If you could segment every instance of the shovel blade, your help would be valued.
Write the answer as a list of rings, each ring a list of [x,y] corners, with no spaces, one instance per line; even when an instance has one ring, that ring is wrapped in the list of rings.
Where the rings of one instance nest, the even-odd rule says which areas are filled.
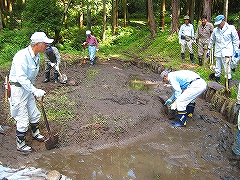
[[[56,135],[50,135],[50,137],[43,142],[45,142],[45,146],[47,150],[49,150],[55,148],[58,143],[58,134],[54,134]]]
[[[63,84],[66,84],[67,82],[67,78],[66,74],[61,74],[63,75],[59,77],[59,82]]]

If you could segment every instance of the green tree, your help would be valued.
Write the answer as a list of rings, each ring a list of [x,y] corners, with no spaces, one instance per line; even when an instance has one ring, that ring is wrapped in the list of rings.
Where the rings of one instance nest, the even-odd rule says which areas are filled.
[[[26,7],[24,13],[24,22],[23,24],[25,28],[29,28],[33,30],[34,31],[38,31],[40,30],[45,32],[50,35],[54,35],[55,41],[57,41],[58,40],[60,31],[62,26],[63,10],[59,7],[57,3],[59,1],[55,0],[37,0],[39,1],[33,0],[28,0],[26,4]]]

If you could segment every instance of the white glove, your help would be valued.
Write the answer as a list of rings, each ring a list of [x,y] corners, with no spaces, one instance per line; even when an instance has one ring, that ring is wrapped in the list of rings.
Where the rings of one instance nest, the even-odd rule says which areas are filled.
[[[53,68],[55,65],[55,63],[50,63],[50,64]]]
[[[177,108],[177,104],[175,100],[170,106],[171,111],[172,110],[176,110]]]
[[[56,71],[59,71],[59,65],[56,65],[55,68]]]
[[[42,98],[40,97],[44,96],[45,92],[46,93],[45,91],[41,89],[37,89],[33,94],[34,94],[34,97],[35,95],[37,99]]]
[[[96,51],[100,50],[98,49],[97,47]]]

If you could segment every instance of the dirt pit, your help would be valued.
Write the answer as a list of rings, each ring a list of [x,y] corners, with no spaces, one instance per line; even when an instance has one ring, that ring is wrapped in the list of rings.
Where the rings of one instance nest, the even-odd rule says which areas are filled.
[[[116,60],[108,60],[91,67],[87,64],[76,63],[69,67],[61,67],[61,71],[67,75],[68,79],[67,84],[54,84],[53,78],[49,83],[41,83],[44,79],[44,71],[39,72],[35,87],[43,89],[47,92],[43,102],[53,134],[59,134],[59,143],[55,149],[46,150],[44,143],[39,143],[32,139],[30,133],[27,134],[27,143],[36,150],[28,155],[17,151],[15,141],[15,126],[14,121],[9,115],[9,104],[4,102],[4,94],[2,90],[1,97],[2,111],[0,124],[9,127],[4,134],[0,134],[0,141],[1,151],[0,160],[3,165],[15,168],[23,166],[30,166],[42,168],[48,170],[56,170],[73,179],[170,179],[174,178],[187,179],[240,179],[240,170],[237,164],[229,160],[232,154],[231,148],[236,132],[231,124],[227,123],[221,115],[213,110],[210,103],[198,98],[193,118],[188,119],[186,127],[176,128],[171,127],[170,121],[164,112],[164,108],[159,99],[160,95],[171,95],[172,89],[164,85],[159,76],[147,69],[140,69],[127,62]],[[48,138],[48,134],[42,117],[40,123],[40,131]]]

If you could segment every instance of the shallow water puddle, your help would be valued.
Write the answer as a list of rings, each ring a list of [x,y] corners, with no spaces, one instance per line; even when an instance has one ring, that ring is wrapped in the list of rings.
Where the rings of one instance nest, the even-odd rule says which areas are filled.
[[[159,85],[155,82],[149,81],[144,81],[138,78],[134,77],[133,77],[129,83],[129,87],[135,90],[142,91],[150,91],[157,87]]]
[[[163,129],[159,132],[147,137],[141,138],[141,140],[133,143],[125,147],[118,146],[92,152],[82,150],[78,153],[70,150],[66,150],[46,151],[45,156],[38,159],[36,161],[40,167],[44,167],[48,169],[56,169],[61,173],[73,179],[90,179],[95,180],[100,179],[121,179],[128,180],[132,179],[149,180],[155,180],[162,179],[166,180],[179,179],[219,179],[220,175],[224,175],[231,171],[232,171],[227,162],[223,161],[218,161],[209,163],[201,158],[201,149],[198,143],[198,139],[201,133],[189,132],[188,137],[180,137],[181,129],[177,130],[173,128],[167,130]],[[48,151],[52,154],[47,154]],[[183,140],[187,138],[186,141]]]

